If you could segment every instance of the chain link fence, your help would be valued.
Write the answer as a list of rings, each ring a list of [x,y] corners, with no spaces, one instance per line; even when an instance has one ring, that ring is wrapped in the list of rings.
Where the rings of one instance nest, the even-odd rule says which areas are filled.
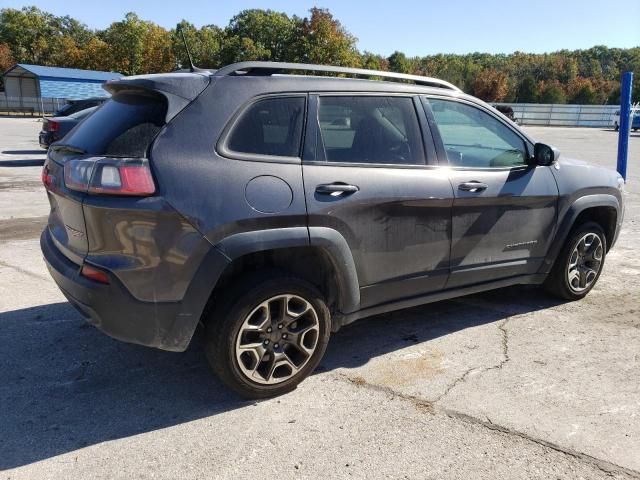
[[[50,98],[28,97],[7,97],[4,92],[0,92],[0,114],[11,115],[23,115],[40,116],[52,114],[65,104],[67,100],[63,98]]]

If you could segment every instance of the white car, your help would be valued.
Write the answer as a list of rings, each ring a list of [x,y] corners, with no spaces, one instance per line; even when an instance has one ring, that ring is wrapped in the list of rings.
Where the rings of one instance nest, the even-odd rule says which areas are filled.
[[[633,131],[637,131],[640,127],[640,113],[639,111],[635,111],[634,113],[633,111],[633,119],[631,127]],[[615,131],[619,131],[620,121],[620,112],[618,109],[614,114],[614,127]]]

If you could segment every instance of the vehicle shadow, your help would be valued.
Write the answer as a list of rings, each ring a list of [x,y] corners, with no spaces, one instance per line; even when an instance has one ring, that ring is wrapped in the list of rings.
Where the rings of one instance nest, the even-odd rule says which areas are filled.
[[[256,403],[241,399],[224,388],[211,373],[202,353],[203,335],[198,331],[189,349],[181,355],[115,341],[89,326],[68,303],[55,303],[0,314],[0,342],[3,346],[3,354],[0,358],[0,403],[3,407],[0,419],[0,470],[18,467],[106,441],[127,437],[246,407]],[[516,287],[454,301],[441,302],[359,321],[334,335],[317,373],[340,368],[357,368],[375,357],[467,328],[498,321],[509,315],[550,307],[557,303],[530,287]]]

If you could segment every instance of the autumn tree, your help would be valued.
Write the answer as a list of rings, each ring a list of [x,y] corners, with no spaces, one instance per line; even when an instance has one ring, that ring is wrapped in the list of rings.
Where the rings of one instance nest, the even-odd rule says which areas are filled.
[[[506,73],[491,69],[485,69],[476,77],[473,86],[473,94],[478,97],[486,101],[495,102],[499,102],[504,99],[508,92],[508,83]]]
[[[13,57],[10,49],[8,44],[4,43],[0,43],[0,73],[5,71],[16,63]]]
[[[337,19],[327,10],[313,7],[310,11],[310,16],[297,23],[296,40],[294,50],[294,60],[305,63],[345,66],[359,66],[360,62],[359,54],[356,48],[356,38],[347,31]]]

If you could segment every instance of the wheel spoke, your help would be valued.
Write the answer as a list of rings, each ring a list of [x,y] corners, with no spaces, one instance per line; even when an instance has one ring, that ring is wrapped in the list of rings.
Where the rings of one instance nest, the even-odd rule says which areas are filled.
[[[587,273],[584,268],[580,268],[582,269],[578,270],[580,277],[580,283],[579,281],[580,288],[586,288],[587,286]]]
[[[569,279],[569,283],[573,285],[576,280],[580,281],[579,280],[580,277],[578,269],[577,268],[575,269],[570,271],[568,281]]]

